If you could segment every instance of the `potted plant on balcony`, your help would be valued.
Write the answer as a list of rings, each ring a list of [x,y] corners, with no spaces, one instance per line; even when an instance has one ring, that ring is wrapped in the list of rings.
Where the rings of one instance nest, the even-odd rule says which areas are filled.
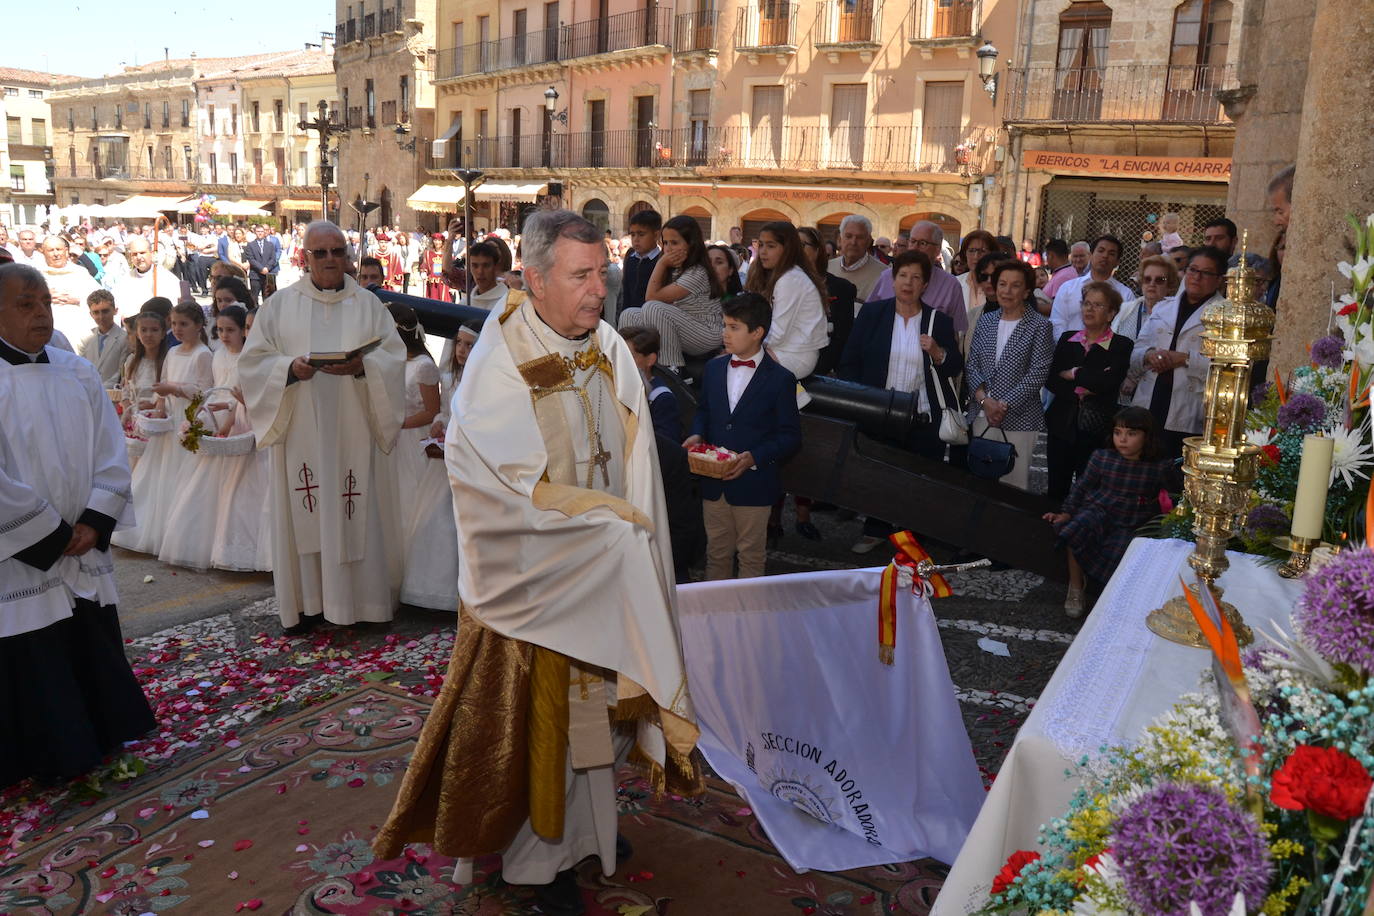
[[[954,150],[955,160],[956,164],[965,165],[971,161],[973,150],[972,144],[968,142],[961,142],[955,146]]]

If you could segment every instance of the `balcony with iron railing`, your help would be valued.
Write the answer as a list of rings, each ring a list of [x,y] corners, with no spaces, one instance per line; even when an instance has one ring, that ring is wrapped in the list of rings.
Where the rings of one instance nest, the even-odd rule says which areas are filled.
[[[1008,122],[1150,122],[1216,124],[1230,124],[1219,98],[1220,92],[1237,84],[1234,66],[1203,67],[1160,65],[1119,64],[1062,71],[1050,66],[1010,70],[1005,117]]]
[[[832,62],[837,62],[841,51],[867,52],[864,57],[865,62],[871,58],[872,50],[880,46],[883,0],[821,0],[817,4],[816,33],[816,49],[826,52]]]
[[[722,172],[729,171],[815,171],[855,173],[957,173],[969,167],[968,158],[958,147],[973,136],[960,127],[856,127],[784,126],[777,128],[728,127],[659,129],[652,128],[478,139],[450,148],[443,159],[434,158],[429,143],[424,145],[423,168],[438,173],[458,168],[501,169],[638,169]]]
[[[103,163],[90,163],[73,166],[65,163],[56,165],[54,169],[54,177],[60,179],[111,180],[134,181],[155,181],[177,180],[178,176],[163,167],[131,166],[110,165]]]
[[[360,38],[364,40],[377,35],[377,17],[375,13],[368,13],[363,15],[362,20]]]
[[[939,47],[966,46],[972,47],[981,30],[981,0],[913,0],[908,23],[908,41],[924,50],[932,50]]]
[[[677,55],[688,55],[696,53],[713,53],[718,49],[720,16],[717,10],[710,8],[677,15],[674,23],[672,48]]]
[[[672,43],[674,23],[671,7],[655,7],[579,22],[568,25],[440,50],[437,55],[435,82],[479,75],[492,74],[513,69],[658,46],[669,47]]]
[[[740,7],[736,28],[735,39],[736,50],[746,54],[753,63],[760,54],[774,54],[780,58],[794,54],[797,48],[797,22],[800,4],[780,2],[776,0],[761,0],[761,2]]]

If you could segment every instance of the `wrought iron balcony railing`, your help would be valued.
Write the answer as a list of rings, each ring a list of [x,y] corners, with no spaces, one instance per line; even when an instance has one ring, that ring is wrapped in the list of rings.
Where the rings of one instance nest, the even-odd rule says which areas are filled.
[[[913,0],[911,14],[908,18],[908,40],[915,42],[931,41],[937,42],[949,39],[971,38],[979,34],[981,23],[981,0]]]
[[[738,50],[794,50],[797,46],[797,21],[800,4],[783,2],[776,0],[759,0],[740,9],[736,29],[735,43]]]
[[[960,151],[960,144],[971,136],[965,129],[956,127],[851,127],[787,126],[762,128],[724,127],[644,128],[613,131],[541,134],[502,138],[479,138],[451,149],[442,161],[434,159],[426,142],[423,167],[432,171],[463,167],[487,169],[507,168],[550,169],[604,168],[629,169],[741,169],[846,172],[956,173],[966,165],[970,154]]]
[[[674,27],[672,47],[675,53],[681,54],[695,52],[711,51],[717,49],[719,40],[719,12],[712,8],[677,15]]]
[[[488,74],[516,68],[659,45],[668,46],[672,43],[674,22],[670,6],[638,10],[563,26],[440,50],[437,56],[435,78],[441,80],[481,74]]]
[[[831,46],[860,46],[878,43],[881,37],[882,0],[821,0],[817,5],[817,22],[816,43],[818,47]]]
[[[1011,70],[1005,120],[1016,122],[1159,122],[1215,124],[1230,123],[1219,100],[1219,91],[1236,86],[1236,75],[1232,66],[1117,65],[1061,70],[1049,66]]]

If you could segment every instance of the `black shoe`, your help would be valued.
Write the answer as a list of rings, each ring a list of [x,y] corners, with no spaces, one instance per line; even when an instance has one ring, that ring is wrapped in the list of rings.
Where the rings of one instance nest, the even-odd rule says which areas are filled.
[[[283,634],[290,636],[296,636],[305,634],[317,628],[324,620],[323,615],[303,615],[300,619],[297,624],[283,628]]]
[[[768,525],[766,539],[766,548],[773,549],[777,547],[783,534],[783,529],[779,526]]]
[[[554,881],[546,885],[539,885],[534,888],[534,895],[538,908],[538,912],[550,916],[582,916],[585,912],[581,891],[577,884],[575,874],[571,868],[558,873]]]
[[[633,846],[624,835],[618,833],[616,840],[616,851],[617,865],[621,865],[630,859],[633,855]]]
[[[796,532],[803,537],[809,540],[818,541],[822,539],[822,535],[813,523],[809,521],[796,522],[795,528]]]

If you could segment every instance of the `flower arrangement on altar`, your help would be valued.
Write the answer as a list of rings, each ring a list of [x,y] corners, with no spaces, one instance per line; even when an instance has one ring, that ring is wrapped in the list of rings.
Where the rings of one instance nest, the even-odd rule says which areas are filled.
[[[1346,550],[1311,574],[1294,616],[1296,636],[1276,630],[1267,646],[1236,654],[1231,682],[1243,681],[1258,722],[1256,740],[1235,741],[1234,713],[1225,707],[1214,678],[1147,727],[1137,744],[1079,763],[1082,784],[1064,815],[1042,827],[1039,850],[1016,851],[993,880],[990,902],[982,913],[1025,913],[1031,916],[1155,916],[1236,914],[1362,916],[1374,902],[1374,637],[1374,549]]]
[[[1365,541],[1363,509],[1369,492],[1371,467],[1374,463],[1374,423],[1370,409],[1370,390],[1374,377],[1374,217],[1372,213],[1363,223],[1349,219],[1354,232],[1355,261],[1338,263],[1337,270],[1351,281],[1352,291],[1333,300],[1329,333],[1310,344],[1310,364],[1293,370],[1286,383],[1276,371],[1273,379],[1259,382],[1253,390],[1246,425],[1246,440],[1263,451],[1259,473],[1234,546],[1247,552],[1282,559],[1289,554],[1272,544],[1275,537],[1289,533],[1306,436],[1317,434],[1332,440],[1332,459],[1322,523],[1323,539],[1335,545]],[[1192,511],[1183,499],[1144,534],[1192,540]]]

